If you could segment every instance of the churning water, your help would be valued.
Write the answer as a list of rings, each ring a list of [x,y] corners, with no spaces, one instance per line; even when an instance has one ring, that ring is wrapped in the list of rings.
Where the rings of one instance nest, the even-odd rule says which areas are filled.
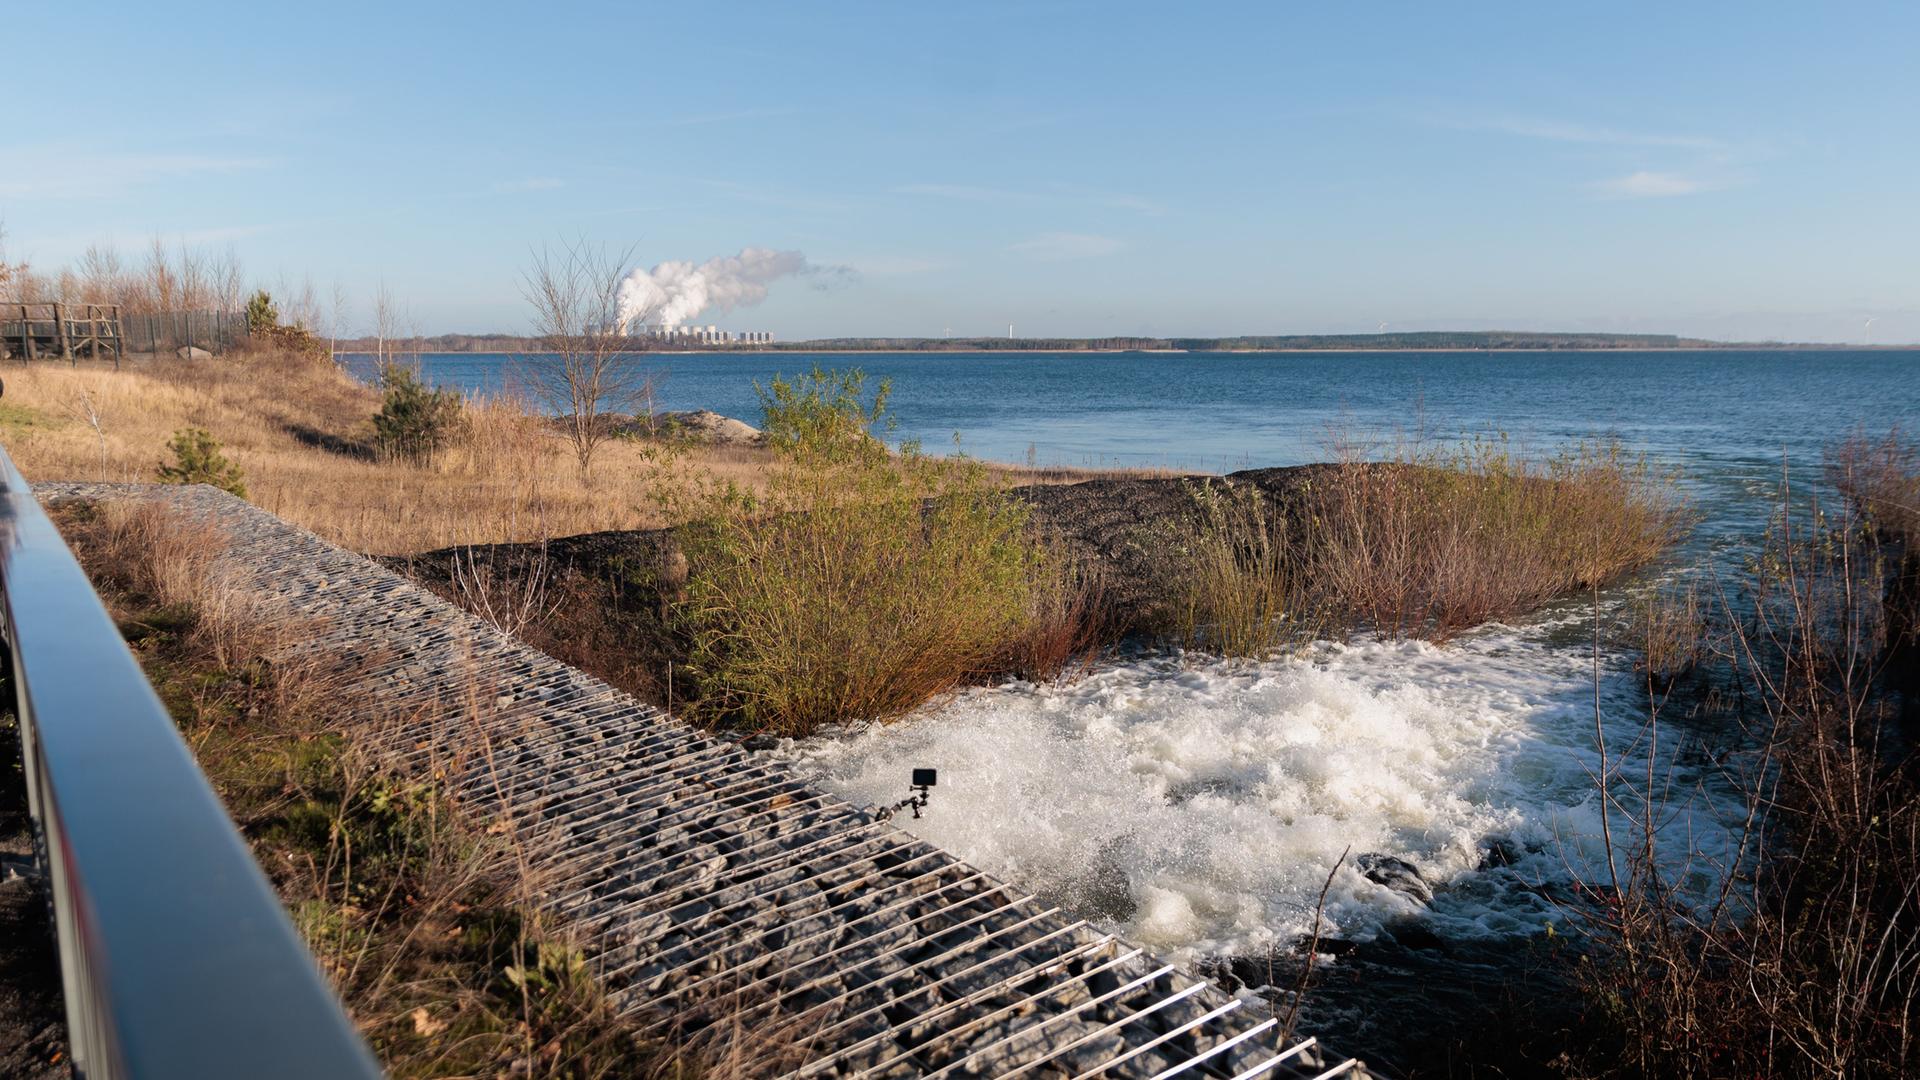
[[[1059,687],[1016,684],[971,692],[895,726],[788,746],[783,754],[856,803],[898,800],[912,766],[936,766],[942,778],[927,816],[900,824],[1021,885],[1161,949],[1192,958],[1259,955],[1311,932],[1320,890],[1329,878],[1323,930],[1346,940],[1370,940],[1390,920],[1416,916],[1449,941],[1538,934],[1558,913],[1543,895],[1573,880],[1605,876],[1594,777],[1599,776],[1592,655],[1541,640],[1541,628],[1496,627],[1440,648],[1419,642],[1324,644],[1304,657],[1258,664],[1161,656],[1116,664]],[[1675,742],[1657,753],[1656,772],[1697,803],[1671,846],[1674,860],[1694,857],[1703,894],[1714,885],[1708,867],[1724,864],[1742,808],[1702,766],[1697,744]],[[1603,662],[1598,685],[1615,766],[1644,776],[1643,690],[1618,660]],[[1356,857],[1380,853],[1411,861],[1438,890],[1430,907],[1364,876]]]

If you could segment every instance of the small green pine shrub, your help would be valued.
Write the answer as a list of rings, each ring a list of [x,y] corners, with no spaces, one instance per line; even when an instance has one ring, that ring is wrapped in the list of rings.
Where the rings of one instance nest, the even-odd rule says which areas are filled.
[[[379,449],[388,458],[430,465],[437,451],[457,434],[463,422],[463,404],[457,392],[447,388],[429,388],[412,367],[389,363],[379,375],[384,394],[381,411],[373,418]]]
[[[272,331],[280,325],[280,314],[270,294],[265,290],[259,290],[249,299],[245,313],[250,334],[258,335]]]
[[[241,468],[222,454],[220,444],[209,431],[199,428],[186,428],[176,432],[167,444],[174,457],[173,464],[162,463],[157,470],[159,479],[164,483],[181,484],[208,484],[245,499],[247,493]]]

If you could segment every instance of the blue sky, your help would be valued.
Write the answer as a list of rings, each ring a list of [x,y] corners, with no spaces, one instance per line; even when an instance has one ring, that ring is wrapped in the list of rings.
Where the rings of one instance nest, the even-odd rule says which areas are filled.
[[[382,281],[426,332],[525,328],[518,278],[531,246],[580,235],[654,261],[705,258],[753,246],[800,250],[815,264],[854,268],[829,290],[782,280],[761,307],[700,319],[791,336],[878,334],[1193,334],[1477,327],[1683,332],[1728,338],[1920,341],[1920,6],[1905,4],[837,4],[0,4],[8,26],[6,130],[0,132],[0,209],[12,254],[56,266],[99,240],[137,249],[155,236],[235,252],[257,279],[341,283],[361,324]],[[95,51],[83,59],[51,44],[83,25]]]

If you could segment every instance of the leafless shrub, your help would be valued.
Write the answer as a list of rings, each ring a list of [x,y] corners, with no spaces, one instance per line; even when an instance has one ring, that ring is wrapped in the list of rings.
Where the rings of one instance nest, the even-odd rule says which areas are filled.
[[[1652,771],[1628,785],[1604,769],[1596,781],[1607,808],[1611,879],[1578,909],[1599,948],[1578,974],[1606,1030],[1580,1064],[1589,1075],[1840,1077],[1913,1075],[1920,1054],[1920,793],[1911,759],[1894,736],[1900,702],[1888,679],[1887,563],[1868,514],[1874,502],[1856,496],[1832,514],[1813,499],[1800,506],[1784,485],[1774,526],[1742,589],[1718,596],[1714,615],[1726,642],[1719,671],[1741,703],[1754,748],[1728,767],[1751,811],[1729,864],[1707,867],[1723,884],[1706,902],[1682,887],[1686,872],[1661,867],[1655,823],[1672,815],[1665,780]],[[1656,710],[1637,739],[1651,744],[1661,732]],[[1880,480],[1897,488],[1914,480],[1896,470]]]
[[[94,434],[98,444],[100,459],[100,475],[103,480],[107,478],[109,449],[105,431],[104,421],[97,399],[88,387],[82,386],[76,390],[71,410]]]
[[[550,585],[555,574],[544,542],[533,557],[505,567],[499,566],[495,558],[479,559],[471,547],[456,553],[451,560],[451,586],[457,603],[506,634],[518,637],[530,628],[543,625],[554,616],[563,600],[551,592]]]
[[[639,368],[621,313],[620,287],[631,252],[615,257],[581,239],[556,252],[542,248],[523,277],[523,291],[534,312],[534,329],[549,357],[531,358],[523,365],[535,392],[561,424],[583,474],[588,473],[597,448],[613,434],[618,413],[652,412],[653,379]]]

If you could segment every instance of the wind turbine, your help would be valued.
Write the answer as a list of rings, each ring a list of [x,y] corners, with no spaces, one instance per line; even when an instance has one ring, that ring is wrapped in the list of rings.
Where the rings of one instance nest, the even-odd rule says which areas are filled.
[[[1871,326],[1876,321],[1876,317],[1868,316],[1863,323],[1863,339],[1865,343],[1871,343]]]

